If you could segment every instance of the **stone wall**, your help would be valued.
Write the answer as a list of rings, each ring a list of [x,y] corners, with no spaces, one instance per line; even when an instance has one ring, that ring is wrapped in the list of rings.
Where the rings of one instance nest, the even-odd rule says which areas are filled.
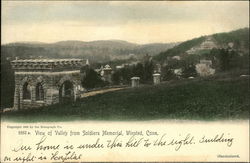
[[[14,108],[16,109],[20,109],[31,108],[49,105],[54,104],[59,102],[59,90],[62,85],[65,81],[69,81],[73,84],[74,88],[75,96],[79,96],[79,90],[78,90],[80,83],[80,71],[76,72],[76,71],[70,73],[66,71],[65,72],[55,73],[32,73],[29,74],[25,73],[20,73],[16,72],[15,75],[15,89]],[[36,85],[41,82],[44,92],[44,99],[42,102],[41,100],[37,101],[36,98]],[[23,87],[26,82],[30,85],[31,98],[29,99],[23,99]]]

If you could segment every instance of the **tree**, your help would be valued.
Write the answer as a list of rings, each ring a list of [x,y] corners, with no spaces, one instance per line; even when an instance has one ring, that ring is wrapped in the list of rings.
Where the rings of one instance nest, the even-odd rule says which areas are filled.
[[[154,71],[154,65],[152,61],[148,55],[146,55],[146,56],[143,63],[138,63],[134,65],[128,65],[114,72],[112,76],[112,80],[114,84],[120,84],[120,83],[124,84],[128,84],[131,82],[131,78],[135,76],[140,77],[140,82],[144,83],[148,83],[152,82],[153,78],[152,76]]]
[[[221,70],[224,71],[228,70],[230,67],[229,68],[230,64],[231,56],[229,52],[228,51],[224,49],[220,49],[218,53],[218,57],[220,64]]]
[[[167,80],[176,79],[176,75],[174,74],[171,67],[167,65],[163,67],[162,70],[161,74],[163,79],[163,80]]]
[[[218,60],[218,67],[219,67],[221,71],[226,71],[231,69],[232,68],[237,67],[239,66],[240,68],[240,61],[239,63],[240,57],[236,51],[227,49],[212,49],[210,53],[210,57],[213,56],[217,58]]]
[[[133,70],[133,76],[137,76],[138,77],[143,78],[144,72],[144,68],[142,63],[139,63],[134,66],[132,72]]]
[[[143,82],[147,83],[152,82],[153,77],[152,76],[154,72],[153,73],[154,69],[154,66],[152,61],[150,59],[148,62],[147,60],[144,64],[144,69]]]
[[[99,74],[91,68],[90,69],[89,67],[85,69],[85,74],[82,80],[82,86],[85,88],[91,88],[102,87],[108,84],[106,83],[108,82],[104,82],[101,78]]]
[[[183,71],[183,75],[181,75],[185,78],[192,77],[190,76],[194,77],[198,75],[197,74],[196,70],[195,65],[191,65],[193,64],[189,65],[188,65],[184,67]]]
[[[122,71],[119,70],[115,71],[112,75],[112,80],[113,84],[118,85],[121,83],[121,72]]]

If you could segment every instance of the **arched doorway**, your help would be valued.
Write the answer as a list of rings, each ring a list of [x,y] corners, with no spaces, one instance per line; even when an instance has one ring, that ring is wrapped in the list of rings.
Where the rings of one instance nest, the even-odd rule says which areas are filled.
[[[31,87],[28,82],[25,82],[23,86],[23,99],[26,100],[30,100],[31,98]]]
[[[70,81],[68,80],[64,82],[63,83],[60,87],[59,92],[59,101],[60,103],[69,102],[74,100],[74,90],[73,83]]]
[[[44,101],[44,97],[45,97],[43,85],[40,83],[39,82],[36,86],[36,101]]]

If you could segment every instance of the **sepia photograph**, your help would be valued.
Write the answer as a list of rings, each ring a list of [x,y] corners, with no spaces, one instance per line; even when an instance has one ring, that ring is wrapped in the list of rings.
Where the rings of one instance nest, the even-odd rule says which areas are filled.
[[[249,162],[249,109],[250,105],[249,74],[249,1],[59,1],[21,1],[3,0],[1,6],[1,130],[1,162],[96,162],[100,161],[111,162],[143,162],[147,161],[162,162],[198,162]]]

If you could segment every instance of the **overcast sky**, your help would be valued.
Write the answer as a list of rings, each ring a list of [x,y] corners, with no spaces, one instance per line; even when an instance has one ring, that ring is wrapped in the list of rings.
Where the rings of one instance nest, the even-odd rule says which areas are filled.
[[[128,2],[110,2],[106,1],[102,2],[66,1],[41,2],[28,1],[24,2],[10,1],[2,1],[2,44],[11,42],[24,41],[55,42],[65,40],[78,40],[87,41],[98,40],[117,39],[124,40],[136,43],[169,42],[185,41],[192,38],[219,32],[225,32],[244,27],[249,27],[249,1],[240,1],[236,2],[232,1],[215,1],[213,2],[209,1],[177,2],[165,1],[137,2],[130,1]]]

